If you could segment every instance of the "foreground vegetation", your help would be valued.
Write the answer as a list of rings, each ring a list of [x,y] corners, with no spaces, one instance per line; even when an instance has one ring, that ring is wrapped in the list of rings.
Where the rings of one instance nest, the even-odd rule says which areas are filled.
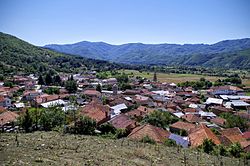
[[[149,144],[137,142],[126,139],[115,140],[107,139],[95,136],[73,135],[63,134],[56,132],[35,132],[24,134],[18,133],[17,135],[14,133],[2,133],[0,141],[0,151],[1,155],[0,160],[1,165],[85,165],[161,165],[208,165],[244,165],[244,160],[225,157],[213,156],[190,149],[175,148],[164,146],[160,146],[156,144]]]

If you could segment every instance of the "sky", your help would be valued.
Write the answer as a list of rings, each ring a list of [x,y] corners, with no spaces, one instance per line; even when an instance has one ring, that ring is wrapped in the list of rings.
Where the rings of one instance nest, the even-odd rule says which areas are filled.
[[[46,44],[66,44],[82,41],[88,41],[97,42],[101,41],[113,44],[136,43],[171,43],[184,44],[205,43],[209,44],[228,39],[250,38],[250,0],[0,0],[0,31],[6,33],[16,36],[35,45],[42,46]]]

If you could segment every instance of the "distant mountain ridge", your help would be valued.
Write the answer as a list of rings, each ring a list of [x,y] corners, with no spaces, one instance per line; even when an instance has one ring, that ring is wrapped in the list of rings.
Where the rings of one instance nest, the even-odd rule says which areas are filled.
[[[85,41],[73,44],[59,45],[55,44],[45,45],[44,47],[52,50],[64,53],[83,56],[84,57],[96,59],[105,60],[121,63],[134,64],[178,65],[193,65],[211,67],[231,67],[250,68],[250,38],[243,38],[245,39],[228,40],[222,41],[211,45],[207,44],[186,44],[182,45],[178,44],[154,44],[132,43],[125,44],[119,45],[112,45],[107,43],[101,42],[89,42]]]

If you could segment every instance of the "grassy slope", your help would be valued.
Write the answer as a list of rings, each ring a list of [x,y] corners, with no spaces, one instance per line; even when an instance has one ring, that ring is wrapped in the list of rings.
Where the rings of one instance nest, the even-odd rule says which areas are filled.
[[[36,133],[22,134],[18,134],[19,146],[16,146],[15,138],[15,134],[1,134],[0,139],[0,165],[85,165],[142,165],[184,165],[184,150],[187,158],[187,165],[215,165],[213,164],[219,165],[221,161],[225,165],[236,165],[241,164],[238,159],[224,158],[220,158],[201,153],[188,149],[182,149],[178,152],[177,148],[172,148],[161,145],[154,145],[144,144],[132,141],[124,140],[116,140],[106,139],[94,136],[84,136],[64,135],[54,132],[34,132]]]

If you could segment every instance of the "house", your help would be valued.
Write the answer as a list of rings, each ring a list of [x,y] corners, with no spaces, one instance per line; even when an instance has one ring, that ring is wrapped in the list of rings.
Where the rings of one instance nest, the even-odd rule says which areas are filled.
[[[228,108],[226,108],[222,106],[213,106],[211,107],[210,108],[211,112],[212,112],[218,116],[223,113],[232,113],[233,110]]]
[[[81,109],[80,112],[81,115],[90,117],[90,118],[94,119],[97,123],[99,125],[106,122],[110,119],[110,113],[109,109],[110,110],[109,106],[105,105],[104,105],[96,100],[94,100],[88,104]]]
[[[111,108],[111,115],[110,113],[111,117],[112,119],[115,115],[116,116],[120,114],[122,110],[126,110],[128,107],[127,108],[126,104],[122,103],[123,104],[119,104],[109,108]]]
[[[11,105],[11,99],[10,99],[7,97],[0,96],[0,106],[5,107],[10,107]]]
[[[108,123],[112,124],[112,126],[113,126],[117,129],[125,129],[130,132],[133,129],[138,125],[137,122],[131,119],[126,115],[125,114],[121,114],[116,116],[115,117],[108,121]]]
[[[210,97],[206,100],[205,104],[208,105],[222,105],[223,101],[223,99],[212,98]]]
[[[197,147],[201,145],[202,145],[204,140],[207,139],[211,140],[217,145],[221,144],[221,142],[217,136],[208,128],[207,129],[206,125],[202,124],[200,126],[190,131],[190,135],[189,133],[188,137],[190,141],[191,147]]]
[[[99,91],[93,90],[89,89],[91,90],[86,90],[82,93],[85,95],[92,98],[92,97],[96,97],[97,98],[101,97],[101,93]]]
[[[15,113],[10,111],[7,111],[0,114],[0,126],[2,127],[7,124],[10,123],[14,122],[19,116],[19,115]]]
[[[246,111],[247,107],[250,107],[250,104],[247,103],[241,100],[233,100],[229,102],[227,102],[227,106],[228,105],[233,108],[238,109],[245,109]]]
[[[223,144],[227,146],[228,145],[229,145],[233,143],[239,142],[239,143],[243,141],[246,141],[246,139],[244,138],[242,133],[238,127],[233,127],[235,128],[231,128],[225,129],[220,131],[221,135],[220,139],[221,139]]]
[[[226,122],[226,119],[220,117],[217,117],[213,118],[209,121],[217,125],[222,127],[225,126]]]
[[[146,116],[146,115],[151,113],[154,112],[154,109],[143,106],[142,106],[138,107],[138,108],[128,112],[125,114],[133,118],[137,119],[141,119]]]
[[[182,112],[187,113],[193,113],[197,112],[197,109],[193,108],[186,108],[182,110]]]
[[[31,105],[34,106],[38,106],[42,104],[43,103],[44,103],[56,100],[60,98],[60,96],[58,95],[53,95],[44,94],[36,96],[31,102]]]
[[[243,137],[248,140],[250,140],[250,131],[247,131],[243,133]]]
[[[200,104],[200,98],[199,98],[195,96],[187,99],[185,100],[196,104]]]
[[[194,124],[180,121],[179,121],[175,123],[174,123],[169,126],[171,132],[174,133],[180,133],[184,130],[187,134],[191,129],[193,129],[197,126],[195,125]]]
[[[171,133],[169,137],[169,139],[170,139],[176,142],[176,144],[181,146],[185,148],[187,148],[189,144],[189,142],[188,137],[183,137],[179,135],[175,134],[173,134]]]
[[[117,84],[117,79],[115,78],[110,78],[102,80],[102,83],[106,85],[112,85]]]
[[[34,100],[37,96],[41,95],[41,92],[37,91],[25,91],[23,96],[23,100],[29,101]]]
[[[194,114],[186,114],[181,117],[181,118],[187,121],[187,122],[196,124],[197,123],[205,122],[206,121],[202,119],[198,116],[200,115]]]
[[[7,111],[7,109],[6,109],[2,106],[0,106],[0,114]]]
[[[241,142],[240,143],[241,146],[245,152],[250,152],[250,141],[243,141]]]
[[[169,138],[169,137],[171,133],[166,130],[163,129],[149,124],[144,124],[144,125],[134,128],[130,134],[129,133],[128,138],[138,140],[140,141],[141,140],[145,137],[147,136],[151,139],[159,143],[163,143],[165,139]]]
[[[198,111],[200,112],[198,112],[201,118],[207,120],[209,120],[216,117],[216,115],[212,112]]]
[[[149,97],[144,96],[140,95],[135,95],[135,99],[134,99],[136,103],[142,105],[146,105],[151,101]]]
[[[41,104],[42,107],[47,108],[54,106],[62,106],[66,105],[66,102],[61,99],[56,99],[58,100],[55,100],[47,102]]]
[[[216,95],[228,95],[241,94],[245,91],[244,90],[235,86],[227,85],[225,86],[214,87],[210,88],[210,90],[211,94]]]

